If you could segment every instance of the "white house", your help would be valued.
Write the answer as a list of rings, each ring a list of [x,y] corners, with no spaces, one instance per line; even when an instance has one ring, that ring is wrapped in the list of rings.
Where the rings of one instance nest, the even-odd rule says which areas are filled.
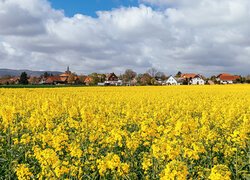
[[[165,82],[166,85],[179,85],[178,81],[171,75]]]
[[[195,77],[190,80],[190,84],[193,85],[204,85],[205,84],[205,80],[203,79],[201,75],[196,75]]]
[[[223,73],[224,74],[219,74],[216,79],[216,80],[222,84],[231,84],[235,83],[236,80],[240,78],[240,76],[234,75]]]

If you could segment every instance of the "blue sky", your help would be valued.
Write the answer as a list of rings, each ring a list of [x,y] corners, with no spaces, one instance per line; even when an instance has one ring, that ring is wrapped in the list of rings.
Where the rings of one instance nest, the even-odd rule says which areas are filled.
[[[131,6],[138,6],[138,0],[72,0],[49,0],[51,3],[53,8],[57,9],[61,9],[64,10],[66,16],[72,16],[77,13],[82,13],[80,14],[88,15],[94,17],[96,17],[96,11],[110,10],[114,8],[118,8],[122,6],[128,7]]]

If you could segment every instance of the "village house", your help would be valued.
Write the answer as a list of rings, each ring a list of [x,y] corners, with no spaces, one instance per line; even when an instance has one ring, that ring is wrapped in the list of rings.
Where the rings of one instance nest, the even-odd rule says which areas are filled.
[[[163,83],[166,85],[180,85],[180,84],[176,78],[171,75],[172,76],[167,77],[169,78]]]
[[[136,77],[135,77],[130,81],[124,81],[123,80],[122,85],[127,86],[135,86],[138,82]]]
[[[69,69],[69,67],[67,67],[67,70],[62,74],[58,76],[51,76],[47,77],[45,81],[43,79],[43,84],[50,84],[54,85],[61,84],[73,84],[77,83],[79,79],[77,75],[73,74]]]
[[[39,85],[40,84],[41,85],[46,83],[46,79],[48,79],[42,76],[40,79]]]
[[[161,85],[165,84],[164,83],[164,81],[160,78],[155,78],[156,82],[156,84]]]
[[[226,73],[221,73],[223,74],[219,74],[216,78],[216,82],[217,81],[221,84],[231,84],[235,83],[236,80],[240,78],[240,76],[228,74]]]
[[[13,84],[19,84],[20,78],[18,77],[12,77],[14,78],[10,78],[10,83]]]
[[[0,80],[0,84],[6,84],[4,85],[13,84],[19,84],[20,77],[19,79],[19,77],[7,77],[5,78],[1,78]]]
[[[42,78],[34,76],[30,76],[28,79],[29,84],[35,85],[39,84]]]
[[[106,84],[104,85],[122,85],[122,81],[120,80],[119,79],[115,74],[116,73],[111,73],[106,75],[106,79],[104,83]]]
[[[198,74],[196,75],[190,80],[190,84],[193,85],[204,85],[205,83],[205,81],[201,75]]]
[[[1,78],[0,81],[0,85],[3,85],[10,84],[9,81],[9,79],[7,79]]]
[[[89,76],[87,76],[84,81],[84,84],[88,86],[92,84],[93,82],[93,78]]]
[[[60,76],[50,76],[49,78],[48,76],[44,82],[44,84],[58,85],[59,84],[66,84],[67,82],[65,78],[61,78]]]
[[[187,74],[189,73],[185,74],[182,74],[180,78],[180,81],[181,79],[184,83],[185,82],[190,85],[203,85],[205,84],[205,80],[203,79],[205,79],[202,75],[198,74],[191,73]]]
[[[191,73],[187,73],[185,74],[181,74],[181,77],[179,78],[191,80],[193,78],[198,74]]]

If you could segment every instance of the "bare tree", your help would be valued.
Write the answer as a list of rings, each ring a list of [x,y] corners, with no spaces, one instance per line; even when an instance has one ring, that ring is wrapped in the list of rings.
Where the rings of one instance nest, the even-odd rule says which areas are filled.
[[[74,84],[75,83],[75,79],[76,75],[72,73],[73,74],[69,74],[71,75],[67,78],[69,79],[67,80],[69,84]]]
[[[80,85],[81,84],[84,84],[84,80],[85,80],[87,76],[82,75],[78,76]]]
[[[166,80],[167,79],[166,75],[162,72],[160,72],[160,71],[156,73],[155,78],[157,79]]]
[[[150,77],[152,76],[147,73],[143,73],[145,74],[139,75],[138,79],[141,85],[151,85],[152,79],[154,78]]]
[[[151,77],[155,78],[158,71],[156,68],[151,68],[147,70],[147,72]]]
[[[131,69],[127,69],[124,74],[123,77],[125,81],[131,83],[132,80],[136,77],[137,73]]]

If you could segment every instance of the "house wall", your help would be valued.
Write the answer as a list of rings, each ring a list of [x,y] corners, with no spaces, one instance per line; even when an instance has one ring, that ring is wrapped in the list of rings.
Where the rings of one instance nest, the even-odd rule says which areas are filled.
[[[178,84],[176,80],[172,77],[169,77],[166,82],[166,84],[177,85]]]
[[[230,80],[226,81],[222,81],[221,79],[221,84],[233,84],[233,81]]]
[[[113,74],[114,75],[112,75],[106,79],[108,80],[106,81],[118,81],[118,77],[117,76]]]
[[[118,81],[107,81],[103,82],[106,84],[113,85],[118,85],[118,86],[123,84],[121,80],[116,80]]]
[[[222,80],[219,78],[215,79],[220,82],[222,84],[233,84],[233,81],[231,80]]]
[[[204,85],[205,83],[206,82],[202,79],[200,78],[194,78],[191,80],[191,84],[196,85]]]

